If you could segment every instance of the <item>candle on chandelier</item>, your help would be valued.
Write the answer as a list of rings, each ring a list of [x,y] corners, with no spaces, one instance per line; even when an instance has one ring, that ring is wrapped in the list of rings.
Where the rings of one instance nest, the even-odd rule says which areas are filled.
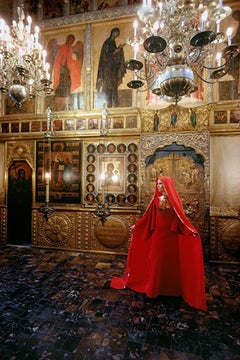
[[[216,56],[217,66],[220,67],[221,65],[221,53],[217,53]]]
[[[35,34],[34,35],[35,39],[35,43],[38,44],[39,36],[39,28],[37,25],[35,28]]]
[[[6,26],[5,31],[5,37],[6,45],[6,49],[7,53],[9,51],[11,46],[10,35],[10,31],[9,26]]]
[[[0,19],[0,40],[4,40],[5,28],[5,21],[2,19]]]
[[[32,20],[30,16],[28,16],[27,19],[28,27],[27,25],[27,30],[30,35],[31,33],[31,28]]]
[[[159,23],[157,20],[153,25],[153,29],[155,37],[157,34],[157,32],[159,28]]]
[[[134,46],[134,59],[136,59],[137,58],[138,46],[136,43]]]
[[[228,41],[228,45],[229,47],[232,43],[232,32],[233,30],[230,26],[227,30],[226,34],[227,36]]]
[[[201,31],[205,31],[205,25],[208,15],[208,11],[206,10],[202,13],[201,20]]]
[[[49,80],[50,78],[49,70],[50,66],[49,63],[46,63],[45,65],[46,79]]]
[[[160,19],[162,15],[163,6],[163,2],[160,2],[159,5],[159,7]]]
[[[138,35],[137,34],[138,21],[136,19],[133,24],[134,32],[134,36]]]
[[[23,65],[23,51],[20,47],[19,52],[19,65]]]

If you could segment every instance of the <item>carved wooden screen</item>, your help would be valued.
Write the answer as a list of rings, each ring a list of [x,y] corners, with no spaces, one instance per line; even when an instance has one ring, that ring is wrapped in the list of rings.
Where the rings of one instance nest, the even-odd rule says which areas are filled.
[[[146,182],[148,185],[152,195],[155,189],[156,177],[163,175],[173,177],[175,182],[175,185],[181,197],[186,214],[194,225],[203,233],[204,227],[204,205],[205,201],[204,180],[204,159],[202,155],[196,153],[196,152],[193,148],[173,143],[170,146],[168,145],[162,148],[157,148],[152,155],[148,156],[146,160]]]

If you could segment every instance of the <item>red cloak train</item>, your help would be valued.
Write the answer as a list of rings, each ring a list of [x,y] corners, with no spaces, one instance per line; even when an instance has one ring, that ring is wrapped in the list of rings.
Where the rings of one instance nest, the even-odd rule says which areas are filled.
[[[145,294],[150,298],[154,298],[159,295],[176,296],[182,296],[186,303],[192,307],[206,311],[205,283],[203,257],[201,239],[198,232],[185,215],[181,200],[175,188],[173,179],[167,176],[159,177],[163,185],[169,206],[163,210],[161,204],[162,198],[164,194],[158,190],[157,185],[155,193],[144,214],[137,222],[132,231],[132,237],[127,259],[125,274],[124,278],[116,277],[111,280],[111,287],[117,289],[122,289],[126,287]]]

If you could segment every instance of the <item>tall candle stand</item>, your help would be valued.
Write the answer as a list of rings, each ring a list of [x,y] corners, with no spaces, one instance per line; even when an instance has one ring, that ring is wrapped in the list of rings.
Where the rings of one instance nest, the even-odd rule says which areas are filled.
[[[44,137],[47,139],[48,143],[49,160],[48,163],[48,170],[45,174],[45,185],[46,183],[45,192],[45,204],[43,205],[39,208],[39,212],[42,213],[47,222],[51,215],[55,210],[55,208],[50,206],[49,203],[50,180],[51,169],[50,168],[51,164],[50,157],[51,147],[50,149],[51,143],[50,145],[51,131],[51,109],[48,107],[46,111],[47,117],[47,129]]]

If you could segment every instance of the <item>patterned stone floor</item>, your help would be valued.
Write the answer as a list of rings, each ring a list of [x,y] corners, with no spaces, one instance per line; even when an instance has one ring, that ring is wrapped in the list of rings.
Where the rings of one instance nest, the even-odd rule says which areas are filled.
[[[240,326],[239,312],[240,294],[239,290],[240,278],[239,265],[206,264],[206,278],[208,311],[204,313],[190,308],[179,298],[161,297],[151,300],[130,290],[115,291],[108,286],[112,276],[123,274],[126,260],[124,256],[56,251],[19,247],[2,247],[0,251],[0,360],[19,360],[23,359],[40,360],[62,360],[66,359],[77,360],[112,360],[130,359],[153,360],[233,360],[240,359]]]

